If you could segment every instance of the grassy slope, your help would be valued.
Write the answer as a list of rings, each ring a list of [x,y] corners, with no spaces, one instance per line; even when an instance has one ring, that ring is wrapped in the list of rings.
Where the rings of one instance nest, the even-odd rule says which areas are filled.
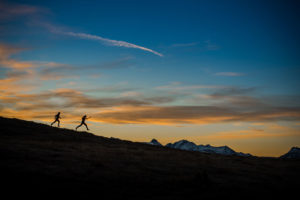
[[[75,196],[85,196],[95,194],[99,196],[108,195],[118,197],[127,197],[139,199],[179,199],[196,195],[200,197],[222,197],[226,196],[235,197],[255,196],[259,193],[267,196],[283,194],[289,194],[296,191],[299,186],[300,170],[300,160],[284,160],[272,158],[260,158],[254,157],[248,158],[233,156],[212,155],[198,152],[191,152],[108,138],[98,136],[85,132],[77,132],[66,129],[60,129],[37,123],[0,117],[1,132],[0,137],[0,171],[1,179],[5,186],[2,190],[14,195],[32,195],[36,196],[41,195],[55,196],[59,193],[68,197]]]

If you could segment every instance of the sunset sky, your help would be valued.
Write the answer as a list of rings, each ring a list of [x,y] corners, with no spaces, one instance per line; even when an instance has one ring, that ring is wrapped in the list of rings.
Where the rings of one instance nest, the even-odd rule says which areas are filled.
[[[236,151],[261,156],[278,156],[284,154],[293,146],[300,146],[300,11],[300,4],[295,1],[155,1],[108,0],[94,1],[0,1],[0,115],[50,124],[59,110],[62,114],[61,127],[74,129],[84,114],[93,117],[87,121],[92,133],[99,135],[135,141],[150,141],[153,137],[164,144],[184,139],[200,144],[209,144],[215,146],[227,145]]]

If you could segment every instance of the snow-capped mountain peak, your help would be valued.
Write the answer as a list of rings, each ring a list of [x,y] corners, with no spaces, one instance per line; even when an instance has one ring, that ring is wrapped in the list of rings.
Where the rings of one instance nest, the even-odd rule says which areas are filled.
[[[290,151],[287,153],[281,156],[280,158],[289,158],[296,159],[300,159],[300,148],[298,147],[292,147]]]
[[[181,141],[176,142],[169,147],[179,149],[186,150],[193,150],[198,146],[192,142],[185,140],[179,140]]]

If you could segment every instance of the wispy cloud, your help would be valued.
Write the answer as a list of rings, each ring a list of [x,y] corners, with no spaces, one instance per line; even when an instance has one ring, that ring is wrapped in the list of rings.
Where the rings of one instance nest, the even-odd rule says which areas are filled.
[[[43,67],[38,70],[38,75],[44,80],[57,80],[68,77],[71,78],[82,76],[83,74],[88,75],[88,74],[93,78],[99,78],[100,76],[99,72],[95,70],[105,70],[118,69],[127,68],[131,66],[130,58],[126,57],[120,59],[104,63],[102,63],[91,65],[70,65],[66,64],[54,63],[51,66],[51,63],[47,64],[48,65],[44,64]]]
[[[106,108],[128,106],[137,107],[149,105],[160,104],[168,102],[172,102],[174,99],[170,97],[166,96],[159,96],[155,97],[147,98],[140,96],[134,96],[130,95],[118,97],[93,97],[85,94],[81,91],[72,89],[64,88],[63,88],[31,94],[17,94],[6,96],[0,96],[0,102],[7,105],[7,107],[12,107],[18,110],[43,110],[55,107],[61,109],[66,109],[83,108],[87,110],[90,109],[94,110]]]
[[[205,40],[207,41],[204,41],[206,50],[211,51],[219,50],[220,48],[221,47],[213,43],[209,40]]]
[[[174,93],[172,94],[178,93],[185,94],[193,92],[193,94],[196,90],[207,89],[218,89],[227,88],[226,86],[216,85],[183,85],[182,83],[178,82],[173,82],[167,85],[165,85],[157,86],[155,89],[157,90],[166,91],[169,93]]]
[[[183,85],[179,82],[171,82],[170,84],[166,85],[164,85],[156,87],[156,89],[162,90],[163,89],[181,90],[192,90],[196,89],[213,88],[218,88],[221,86],[211,85],[186,85],[188,86]]]
[[[9,19],[22,16],[23,18],[24,16],[26,17],[37,14],[43,12],[47,12],[47,10],[43,8],[35,6],[28,5],[15,3],[6,3],[0,2],[0,19]]]
[[[217,76],[229,76],[233,77],[240,76],[244,76],[245,74],[244,73],[232,72],[219,72],[214,74]]]
[[[215,92],[210,95],[213,98],[220,98],[230,96],[243,95],[250,94],[256,92],[258,88],[256,87],[241,88],[241,87],[232,86],[230,87],[219,89]]]
[[[9,95],[12,93],[20,93],[27,92],[42,85],[44,80],[58,80],[66,77],[66,75],[64,74],[47,73],[43,70],[47,69],[51,72],[51,68],[67,67],[67,65],[59,63],[52,62],[32,61],[25,61],[19,60],[13,57],[14,54],[17,54],[27,49],[28,48],[22,48],[6,44],[0,44],[0,69],[2,68],[3,72],[3,76],[1,76],[0,81],[0,92],[2,97]]]
[[[206,124],[215,123],[238,122],[263,122],[278,121],[282,120],[287,121],[299,121],[300,116],[298,107],[292,108],[276,108],[261,110],[259,111],[254,109],[250,111],[232,109],[227,107],[207,106],[141,106],[136,109],[132,107],[127,109],[120,109],[112,111],[95,114],[95,119],[103,122],[114,123],[118,123],[155,124],[163,124],[167,125],[182,124]]]
[[[33,68],[42,67],[40,66],[47,67],[59,67],[63,65],[62,64],[53,62],[31,61],[21,61],[12,57],[14,54],[18,54],[23,51],[29,49],[27,48],[22,48],[11,45],[0,43],[0,67],[16,70],[23,70]]]
[[[152,53],[161,57],[163,57],[163,54],[160,53],[151,49],[141,46],[127,42],[118,40],[114,40],[106,38],[96,35],[89,34],[85,33],[81,33],[69,31],[65,31],[60,28],[54,26],[49,24],[42,24],[42,26],[46,27],[51,32],[57,34],[65,35],[83,39],[94,40],[98,41],[104,44],[111,46],[115,46],[129,48],[133,48],[138,49]]]
[[[172,47],[189,47],[198,45],[198,42],[191,42],[189,43],[177,43],[172,45]]]
[[[50,81],[56,81],[60,80],[62,84],[65,81],[73,81],[79,77],[85,75],[89,76],[94,75],[99,79],[99,70],[117,69],[131,66],[130,57],[127,57],[112,61],[88,66],[76,66],[62,63],[42,61],[27,61],[19,60],[13,56],[27,50],[28,48],[5,44],[0,43],[0,68],[1,72],[0,83],[0,92],[2,97],[13,94],[24,93],[31,91]],[[90,93],[100,92],[109,93],[114,93],[137,89],[135,88],[125,88],[122,82],[122,87],[118,85],[93,89],[89,88],[83,92]],[[1,98],[0,103],[1,105]]]
[[[4,44],[0,44],[0,67],[4,67],[9,68],[18,69],[34,67],[37,65],[33,62],[27,61],[20,61],[11,58],[12,55],[20,52],[21,51],[25,49],[25,48],[14,47],[14,46]]]

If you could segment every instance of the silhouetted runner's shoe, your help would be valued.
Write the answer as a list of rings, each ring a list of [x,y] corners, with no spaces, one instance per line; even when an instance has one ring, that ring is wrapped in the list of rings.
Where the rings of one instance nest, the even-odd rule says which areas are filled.
[[[85,120],[90,118],[92,117],[87,117],[85,114],[82,118],[82,120],[80,125],[76,127],[76,130],[83,125],[85,125],[86,129],[89,130],[89,129],[86,123],[85,124]]]

